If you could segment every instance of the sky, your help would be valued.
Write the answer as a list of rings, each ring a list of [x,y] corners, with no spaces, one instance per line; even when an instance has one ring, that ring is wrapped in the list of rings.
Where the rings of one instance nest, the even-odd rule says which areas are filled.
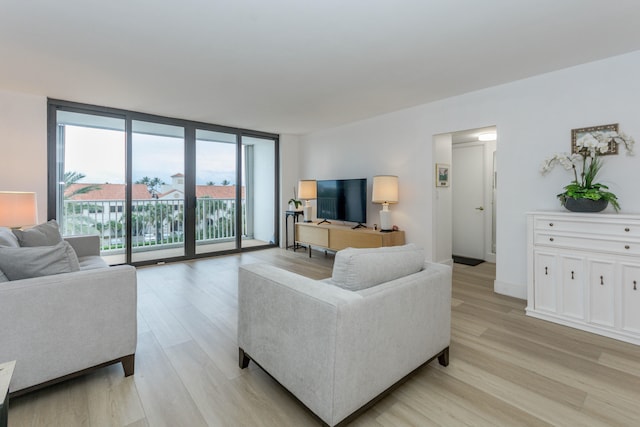
[[[66,125],[65,130],[65,171],[76,171],[87,176],[79,182],[88,183],[125,183],[125,132],[118,131]],[[171,183],[171,176],[177,173],[184,173],[184,145],[182,139],[141,134],[133,134],[133,181],[135,182],[145,176],[152,178],[157,177],[163,180],[167,184]],[[196,178],[196,185],[205,185],[210,181],[220,185],[224,179],[235,183],[235,144],[197,141]]]

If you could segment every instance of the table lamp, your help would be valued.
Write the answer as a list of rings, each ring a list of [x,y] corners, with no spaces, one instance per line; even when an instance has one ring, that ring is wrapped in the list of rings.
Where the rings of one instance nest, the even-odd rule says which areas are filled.
[[[316,180],[300,180],[298,183],[298,196],[301,200],[305,200],[305,205],[303,208],[304,222],[311,222],[312,214],[312,207],[309,202],[309,201],[317,198],[317,191]]]
[[[389,175],[379,175],[373,177],[372,203],[382,203],[382,209],[380,212],[380,225],[382,233],[392,231],[393,227],[391,218],[391,214],[389,210],[389,204],[398,202],[398,177]]]
[[[18,192],[0,191],[0,226],[12,228],[20,228],[24,226],[29,226],[37,224],[36,193],[32,192]]]

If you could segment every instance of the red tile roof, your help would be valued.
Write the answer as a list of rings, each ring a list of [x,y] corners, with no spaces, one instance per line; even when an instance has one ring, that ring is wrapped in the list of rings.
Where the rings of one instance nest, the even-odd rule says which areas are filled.
[[[199,198],[208,197],[216,199],[235,199],[236,186],[234,185],[222,186],[212,185],[196,185],[196,197]],[[244,186],[242,189],[242,198],[244,198]]]
[[[93,190],[83,194],[78,194],[68,198],[71,200],[81,200],[85,201],[92,200],[125,200],[125,184],[80,184],[76,183],[69,186],[65,192],[67,196],[78,189],[93,185],[97,185],[99,189]],[[215,199],[234,199],[235,195],[236,187],[232,185],[224,186],[196,185],[196,197],[199,198],[207,197]],[[145,184],[133,184],[132,195],[133,200],[150,200],[152,198]],[[179,190],[173,189],[158,196],[162,197]],[[242,189],[242,196],[244,199],[244,186]]]
[[[125,184],[84,184],[76,183],[70,185],[65,191],[65,197],[77,190],[88,186],[97,185],[98,189],[90,191],[86,193],[76,195],[68,198],[71,200],[125,200]],[[132,191],[132,198],[135,200],[142,200],[151,199],[151,195],[148,190],[146,184],[133,184]]]

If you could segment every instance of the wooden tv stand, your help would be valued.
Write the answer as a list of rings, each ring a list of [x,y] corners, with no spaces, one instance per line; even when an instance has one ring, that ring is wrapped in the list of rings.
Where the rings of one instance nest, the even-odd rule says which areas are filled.
[[[378,247],[404,245],[405,241],[404,231],[381,232],[367,228],[360,228],[354,229],[350,226],[342,225],[310,223],[296,223],[296,241],[307,246],[309,255],[311,258],[311,247],[314,246],[327,249],[333,251],[337,251],[348,247],[359,248],[374,248]]]

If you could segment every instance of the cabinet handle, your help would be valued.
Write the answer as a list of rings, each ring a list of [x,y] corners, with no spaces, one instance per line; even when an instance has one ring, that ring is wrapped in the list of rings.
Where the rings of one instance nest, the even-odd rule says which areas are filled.
[[[554,241],[554,238],[552,237],[548,239],[552,242]]]
[[[630,250],[630,246],[629,245],[625,245],[624,248],[628,250],[629,248]]]
[[[574,280],[574,271],[571,271],[571,279]]]
[[[601,274],[600,278],[600,282],[602,282],[599,284],[604,285],[603,281],[603,277]]]
[[[637,290],[637,283],[634,279],[633,283],[634,287],[633,286],[633,290]]]
[[[548,267],[545,267],[545,275],[548,275]]]
[[[628,228],[627,226],[624,230],[625,232],[629,232],[630,230],[629,226]]]
[[[554,223],[550,222],[552,223],[549,223],[549,226],[552,227],[554,226]]]

